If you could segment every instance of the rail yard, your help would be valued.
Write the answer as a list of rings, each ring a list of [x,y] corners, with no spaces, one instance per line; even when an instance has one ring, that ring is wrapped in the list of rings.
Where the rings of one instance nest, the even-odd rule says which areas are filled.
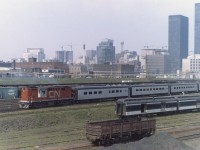
[[[104,102],[102,103],[97,103],[67,106],[48,108],[37,109],[31,110],[24,110],[5,113],[0,113],[0,130],[1,134],[0,139],[0,147],[3,149],[54,149],[68,149],[72,148],[83,149],[94,149],[89,141],[87,141],[85,134],[85,128],[86,122],[108,120],[117,119],[117,117],[114,113],[114,102]],[[184,136],[185,139],[187,134],[190,135],[189,140],[184,139],[183,141],[190,144],[195,140],[194,137],[191,139],[191,135],[194,130],[197,135],[200,122],[200,114],[197,112],[193,112],[191,113],[162,116],[155,116],[157,124],[157,132],[162,132],[164,131],[174,136],[179,137]],[[195,148],[199,148],[197,144]]]
[[[86,138],[86,125],[91,122],[103,122],[101,121],[111,122],[108,120],[115,120],[122,115],[122,111],[124,116],[130,116],[141,117],[144,115],[156,120],[156,133],[165,132],[181,141],[197,149],[200,149],[199,143],[197,142],[200,137],[200,124],[199,99],[200,83],[182,83],[158,84],[146,83],[135,85],[130,84],[96,85],[69,85],[20,86],[20,88],[11,86],[1,87],[0,92],[1,97],[0,104],[0,147],[3,149],[70,149],[96,149]],[[19,104],[27,98],[29,106],[39,106],[41,109],[20,109]],[[124,106],[118,108],[118,98],[123,98],[123,101],[119,100]],[[136,108],[140,108],[140,113],[142,116],[135,114]],[[58,107],[45,107],[47,106],[60,106]],[[120,110],[119,108],[126,108],[126,110]],[[145,134],[154,132],[142,132]],[[134,128],[131,132],[136,132]],[[129,110],[129,105],[132,109]],[[137,104],[141,105],[136,107]],[[117,132],[112,135],[118,134]]]

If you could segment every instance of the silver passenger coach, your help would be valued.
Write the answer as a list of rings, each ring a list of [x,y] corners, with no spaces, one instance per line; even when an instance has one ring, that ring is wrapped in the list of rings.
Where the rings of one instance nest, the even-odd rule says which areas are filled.
[[[145,95],[168,95],[170,91],[169,88],[169,86],[167,85],[151,84],[152,85],[145,84],[147,85],[135,85],[131,87],[131,96],[133,97]]]
[[[171,94],[179,93],[183,92],[187,93],[194,92],[198,92],[199,89],[198,84],[194,83],[192,84],[177,84],[171,85]]]
[[[114,99],[126,97],[129,97],[129,87],[127,86],[121,86],[114,85],[116,86],[112,86],[108,85],[110,86],[85,86],[75,87],[74,89],[76,97],[75,98],[76,101],[91,100],[109,99]]]
[[[166,96],[158,97],[152,98],[154,97],[142,98],[129,98],[119,99],[116,103],[116,114],[120,117],[136,116],[143,115],[153,114],[168,113],[177,113],[181,112],[186,111],[200,110],[200,95],[198,94],[199,95],[175,96]]]

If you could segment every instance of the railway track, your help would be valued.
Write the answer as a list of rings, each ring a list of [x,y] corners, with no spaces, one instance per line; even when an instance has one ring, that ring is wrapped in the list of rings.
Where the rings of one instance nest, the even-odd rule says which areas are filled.
[[[184,128],[177,129],[169,131],[167,131],[168,134],[177,139],[182,141],[184,140],[188,140],[198,138],[200,138],[200,127],[198,126],[199,127]]]
[[[196,113],[192,113],[190,114],[181,114],[172,116],[172,118],[168,116],[162,117],[166,122],[170,122],[169,121],[172,123],[164,127],[160,127],[158,130],[158,132],[162,131],[166,131],[168,133],[172,136],[179,140],[183,141],[184,140],[188,140],[198,138],[200,138],[200,126],[198,126],[194,128],[187,128],[194,125],[199,125],[200,123],[200,114],[199,117]],[[76,146],[68,148],[62,149],[63,150],[87,150],[93,148],[93,146],[89,144],[88,145]],[[180,129],[178,130],[171,130],[175,128],[175,127]],[[199,133],[196,133],[197,130],[199,130]],[[184,115],[185,115],[185,117],[181,116]],[[176,124],[179,124],[177,127]],[[169,130],[168,132],[165,130]],[[161,125],[160,123],[159,127]],[[185,120],[185,123],[183,123],[184,122]],[[160,118],[159,116],[158,118]],[[165,119],[166,117],[166,121]],[[163,123],[165,123],[164,121]],[[182,124],[181,123],[182,121]],[[185,129],[182,129],[183,128]]]
[[[157,121],[158,125],[157,126],[158,131],[166,131],[171,130],[175,128],[183,128],[181,127],[187,128],[191,126],[195,126],[200,129],[200,113],[196,112],[192,112],[194,113],[179,114],[170,116],[161,116],[155,117]],[[85,129],[85,125],[81,123],[81,126],[73,126],[72,128],[68,129],[64,129],[61,133],[63,134],[63,141],[57,142],[56,141],[43,144],[37,146],[35,149],[41,149],[52,145],[63,144],[61,145],[66,144],[67,147],[62,149],[63,148],[59,148],[59,149],[64,150],[87,150],[93,147],[89,144],[81,145],[76,144],[73,146],[68,144],[72,141],[75,143],[81,143],[86,142],[86,140],[84,136],[81,137],[81,139],[78,139],[78,133],[79,135],[81,130],[82,131],[82,135],[85,135],[84,133]],[[71,106],[67,108],[67,112],[73,110],[84,110],[91,111],[90,108],[92,105],[92,108],[98,109],[103,106],[104,107],[108,107],[113,106],[114,108],[114,104],[110,102],[105,102],[107,103],[101,103],[97,104],[95,103],[75,105]],[[53,111],[58,108],[54,107],[50,107],[48,108],[33,110],[21,110],[20,113],[23,112],[27,114],[31,114],[36,111],[42,112],[47,110],[49,111]],[[177,137],[183,140],[198,138],[198,135],[194,135],[190,134],[192,135],[184,135]],[[34,150],[34,146],[29,146],[31,147],[19,147],[14,149],[26,149],[33,148]],[[66,133],[69,138],[73,134],[74,139],[70,138],[69,140],[64,139]],[[66,107],[60,107],[58,111],[62,111],[66,109]],[[183,131],[179,130],[176,134],[180,133]],[[54,139],[57,139],[56,135]],[[49,137],[45,138],[44,137],[42,138],[46,139]],[[6,114],[1,114],[4,115],[8,115]],[[54,131],[56,133],[57,131],[58,130]],[[189,131],[193,131],[192,129]],[[72,129],[73,127],[73,130],[69,130]],[[78,131],[80,132],[75,132]]]
[[[28,149],[46,149],[46,146],[60,144],[62,144],[66,141],[62,141],[60,142],[55,142],[43,144],[35,146],[33,146],[19,147],[8,149],[9,150],[20,150],[25,149],[23,150]],[[93,148],[94,147],[93,145],[88,143],[89,144],[80,144],[69,146],[65,148],[59,148],[59,150],[88,150]],[[53,147],[52,149],[54,149]]]
[[[91,144],[86,144],[88,145],[76,146],[75,147],[60,149],[63,150],[88,150],[93,148],[94,146]]]
[[[156,117],[157,125],[157,131],[155,132],[165,132],[171,136],[181,141],[187,145],[189,144],[189,146],[196,148],[197,148],[199,144],[193,144],[197,141],[198,142],[200,138],[200,112],[194,112],[190,113],[180,114],[168,116],[161,117],[163,116]]]
[[[59,148],[59,150],[88,150],[92,148],[94,146],[90,144],[87,145],[77,146],[66,148]],[[40,149],[46,149],[44,148],[43,148],[46,144],[42,145],[32,146],[23,147],[20,147],[12,149],[7,149],[10,150],[20,150],[25,149],[23,150],[31,148]],[[59,144],[59,142],[55,143],[50,143],[53,144]]]
[[[162,117],[164,116],[155,117],[156,119],[157,124],[157,128],[158,132],[160,130],[162,131],[174,128],[184,127],[191,126],[191,125],[194,126],[196,125],[197,127],[200,123],[200,112],[191,112],[189,113],[179,114],[167,116]]]
[[[19,110],[19,104],[18,106],[19,99],[16,99],[12,100],[0,100],[0,112],[6,112]]]
[[[179,140],[183,141],[184,140],[188,140],[198,138],[200,138],[200,133],[197,134],[187,135],[180,137],[176,138]]]
[[[15,111],[19,111],[23,112],[24,111],[29,111],[34,110],[36,109],[20,109],[19,106],[19,100],[0,100],[0,113],[10,112]],[[76,110],[74,109],[81,109],[80,106],[89,105],[87,106],[92,105],[95,107],[97,106],[97,107],[102,105],[107,107],[110,106],[114,106],[114,105],[113,101],[109,100],[110,101],[102,101],[83,103],[70,104],[69,106],[69,104],[57,106],[52,106],[40,108],[37,108],[37,110],[53,109],[57,107],[58,107],[75,106],[70,109]]]

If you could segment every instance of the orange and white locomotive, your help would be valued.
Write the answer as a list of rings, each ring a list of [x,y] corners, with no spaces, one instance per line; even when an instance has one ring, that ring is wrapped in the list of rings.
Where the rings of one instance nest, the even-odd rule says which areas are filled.
[[[25,109],[32,108],[42,107],[53,106],[58,105],[69,104],[72,102],[73,98],[74,97],[73,92],[70,87],[66,86],[44,86],[40,87],[34,86],[36,87],[23,87],[21,90],[21,98],[19,103],[19,107],[22,108],[27,108]]]

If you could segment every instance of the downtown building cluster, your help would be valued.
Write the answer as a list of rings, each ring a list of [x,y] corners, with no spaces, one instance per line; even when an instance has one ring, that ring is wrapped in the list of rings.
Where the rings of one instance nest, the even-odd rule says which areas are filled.
[[[103,39],[98,45],[95,50],[86,50],[85,45],[83,45],[83,48],[79,51],[83,54],[77,60],[73,61],[73,49],[65,50],[62,46],[62,50],[55,51],[55,58],[47,60],[45,56],[44,49],[42,48],[27,48],[27,51],[23,53],[23,58],[15,59],[9,64],[13,74],[13,72],[27,73],[36,76],[40,76],[47,75],[49,78],[52,74],[61,76],[66,75],[66,76],[81,77],[91,76],[114,77],[118,78],[131,76],[136,73],[138,74],[140,69],[140,65],[138,57],[136,51],[132,51],[126,50],[121,49],[121,52],[117,54],[115,52],[115,48],[113,40],[109,39]]]
[[[189,53],[188,43],[189,35],[189,18],[185,16],[181,15],[170,15],[168,18],[168,46],[160,48],[151,48],[147,46],[140,50],[140,57],[136,51],[124,50],[124,42],[121,42],[121,48],[119,53],[116,53],[116,48],[114,45],[114,41],[110,39],[105,39],[99,42],[96,49],[91,50],[87,50],[85,44],[80,51],[82,54],[78,59],[74,60],[73,54],[72,45],[65,45],[70,48],[66,51],[63,45],[60,50],[55,51],[55,57],[52,59],[47,59],[43,48],[27,48],[27,51],[23,53],[23,57],[14,61],[10,63],[10,67],[16,70],[17,68],[24,72],[51,73],[60,73],[73,75],[78,76],[84,75],[105,76],[123,77],[136,76],[141,75],[145,77],[149,75],[166,75],[187,77],[191,75],[200,78],[198,74],[200,71],[200,3],[195,4],[195,18],[194,47],[193,54]],[[5,66],[3,62],[2,63]]]

